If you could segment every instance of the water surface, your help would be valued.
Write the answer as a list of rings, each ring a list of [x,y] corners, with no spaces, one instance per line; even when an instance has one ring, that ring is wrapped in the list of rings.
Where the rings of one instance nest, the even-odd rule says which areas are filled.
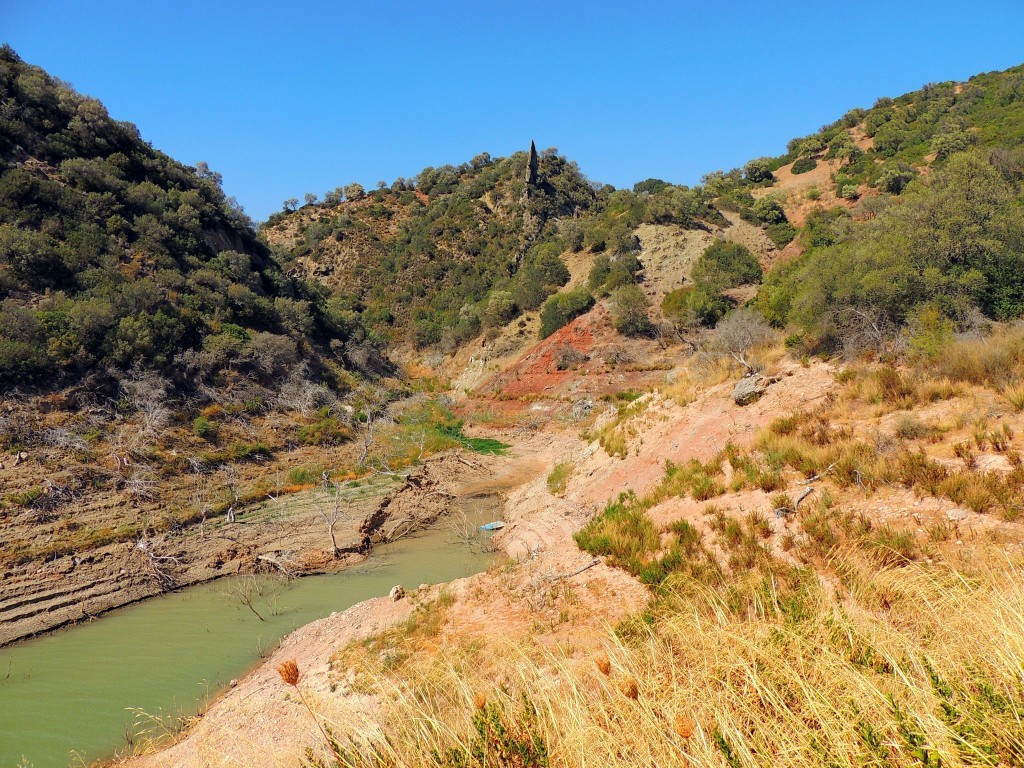
[[[228,578],[182,590],[111,612],[93,621],[0,649],[0,768],[66,766],[105,757],[125,747],[142,712],[168,717],[194,713],[233,679],[247,671],[288,632],[304,624],[373,597],[384,595],[397,583],[413,589],[420,584],[444,582],[483,570],[492,558],[478,538],[468,543],[464,534],[495,514],[495,502],[466,502],[468,518],[457,525],[445,522],[426,532],[376,549],[368,563],[337,574],[304,578],[285,583],[275,578]]]

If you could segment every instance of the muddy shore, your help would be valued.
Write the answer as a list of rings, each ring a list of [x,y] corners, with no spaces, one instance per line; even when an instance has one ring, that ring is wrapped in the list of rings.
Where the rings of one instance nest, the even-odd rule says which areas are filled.
[[[230,524],[222,518],[141,539],[111,544],[44,562],[35,561],[5,570],[0,581],[0,646],[77,622],[91,620],[108,611],[166,592],[233,574],[284,570],[297,576],[337,571],[363,561],[375,545],[422,529],[447,511],[461,486],[477,482],[486,473],[485,462],[444,453],[432,458],[403,478],[379,478],[363,485],[342,504],[334,532],[339,554],[333,557],[324,511],[331,513],[314,489],[248,507]]]

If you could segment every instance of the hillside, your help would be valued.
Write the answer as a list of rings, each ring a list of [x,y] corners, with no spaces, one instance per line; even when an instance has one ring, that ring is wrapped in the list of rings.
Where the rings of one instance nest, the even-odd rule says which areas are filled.
[[[372,601],[298,631],[261,667],[195,723],[178,743],[131,765],[244,765],[256,755],[286,764],[305,751],[308,766],[746,765],[1014,765],[1023,753],[1018,655],[1024,648],[1020,580],[1024,534],[1020,513],[1024,346],[1019,319],[1021,173],[1014,90],[1019,69],[884,101],[792,144],[788,154],[708,177],[702,188],[684,192],[701,205],[699,216],[662,219],[653,211],[679,188],[651,179],[628,191],[599,191],[593,204],[550,242],[565,268],[559,290],[533,309],[519,306],[463,344],[408,338],[403,319],[376,327],[410,343],[408,357],[451,384],[450,394],[468,427],[511,443],[503,531],[497,540],[509,561],[442,589],[424,586],[401,599]],[[335,291],[359,291],[348,272],[357,249],[335,257],[330,239],[302,244],[280,241]],[[280,216],[279,231],[327,213],[314,205]],[[339,201],[333,206],[353,219],[394,194],[382,191],[379,201]],[[949,145],[943,123],[953,114],[973,139]],[[413,217],[396,213],[388,243]]]
[[[112,121],[100,101],[79,95],[6,47],[0,50],[0,99],[4,104],[0,128],[0,383],[54,387],[107,371],[151,370],[170,375],[174,386],[193,392],[201,382],[219,389],[241,374],[264,384],[282,378],[288,369],[304,358],[326,378],[337,380],[342,373],[319,354],[332,339],[342,344],[353,330],[331,312],[316,292],[285,274],[240,208],[221,191],[218,175],[204,166],[190,169],[144,143],[134,125]]]
[[[288,253],[283,258],[299,273],[319,281],[368,326],[391,341],[407,342],[413,349],[435,348],[447,354],[485,332],[492,336],[523,313],[537,310],[570,279],[567,262],[580,252],[628,261],[641,245],[633,232],[642,223],[673,225],[687,230],[726,223],[700,192],[659,182],[652,190],[629,192],[591,184],[573,163],[551,149],[538,153],[531,145],[530,151],[495,160],[485,153],[462,165],[424,169],[415,179],[398,179],[392,186],[367,193],[359,186],[327,194],[329,200],[273,215],[261,230],[268,240]]]

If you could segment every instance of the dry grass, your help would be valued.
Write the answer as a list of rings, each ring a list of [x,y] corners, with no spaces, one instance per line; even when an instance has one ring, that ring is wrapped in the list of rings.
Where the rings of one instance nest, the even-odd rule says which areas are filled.
[[[549,474],[546,481],[549,491],[554,495],[562,495],[565,491],[568,481],[572,475],[574,470],[574,464],[570,461],[564,461],[556,464]]]
[[[888,566],[856,554],[833,562],[843,584],[839,592],[825,588],[807,571],[776,579],[754,577],[720,591],[683,578],[646,618],[639,618],[608,637],[598,657],[543,651],[526,644],[487,650],[444,645],[437,654],[420,656],[400,676],[379,667],[372,675],[379,706],[371,715],[331,714],[350,766],[379,766],[715,766],[923,765],[927,766],[1016,765],[1024,758],[1024,576],[1018,564],[1001,563],[967,576],[941,566]],[[504,752],[498,735],[531,749]]]
[[[1002,394],[1010,405],[1018,412],[1024,411],[1024,384],[1016,384],[1004,388]]]
[[[955,342],[939,351],[930,366],[938,374],[954,381],[999,388],[1009,386],[1019,390],[1024,366],[1024,326],[1002,328],[982,339],[972,339]]]
[[[596,433],[583,433],[582,438],[588,441],[597,439],[609,456],[627,457],[629,448],[629,441],[640,434],[635,422],[630,422],[645,412],[653,402],[650,396],[623,400],[617,404],[615,414],[611,420],[596,429]]]

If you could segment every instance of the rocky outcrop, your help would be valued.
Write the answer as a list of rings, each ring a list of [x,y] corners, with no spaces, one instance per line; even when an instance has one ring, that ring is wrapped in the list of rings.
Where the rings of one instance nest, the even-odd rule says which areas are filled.
[[[760,374],[755,374],[739,380],[733,390],[732,395],[733,400],[737,405],[745,406],[753,403],[760,399],[770,384],[774,383],[777,379],[766,377]]]

